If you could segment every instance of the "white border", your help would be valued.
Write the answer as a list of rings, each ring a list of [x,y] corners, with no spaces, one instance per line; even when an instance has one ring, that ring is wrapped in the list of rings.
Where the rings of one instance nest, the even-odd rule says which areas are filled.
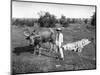
[[[10,12],[11,14],[10,9],[10,0],[0,0],[0,75],[10,75]],[[100,71],[100,63],[99,65],[100,61],[100,52],[99,48],[100,50],[99,44],[100,40],[99,37],[100,39],[99,33],[100,23],[99,19],[100,21],[100,14],[99,16],[100,10],[100,0],[96,1],[98,0],[47,0],[49,1],[45,0],[26,0],[29,1],[33,1],[48,2],[60,3],[64,3],[79,4],[93,5],[97,5],[97,14],[98,12],[97,17],[97,26],[98,24],[97,29],[97,33],[98,31],[97,36],[98,34],[97,39],[98,37],[97,44],[97,70],[93,70],[81,71],[75,71],[63,72],[47,73],[40,73],[38,74],[45,75],[53,75],[51,74],[60,75],[67,75],[65,74],[70,75],[72,75],[77,74],[75,75],[79,74],[78,75],[82,74],[80,75],[86,75],[84,74],[89,75],[98,75],[100,73],[99,69]]]

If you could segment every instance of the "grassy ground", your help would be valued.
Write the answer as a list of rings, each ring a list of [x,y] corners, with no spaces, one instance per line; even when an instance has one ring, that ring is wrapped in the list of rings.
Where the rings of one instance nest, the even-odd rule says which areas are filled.
[[[32,53],[28,52],[30,51],[23,52],[19,55],[16,55],[16,54],[12,52],[12,69],[13,73],[31,73],[44,72],[63,71],[76,70],[80,70],[95,69],[96,67],[96,60],[95,53],[96,55],[95,51],[96,53],[95,46],[95,30],[89,31],[91,30],[86,29],[86,25],[75,24],[71,24],[68,28],[64,28],[63,30],[64,38],[64,42],[68,43],[69,42],[73,42],[84,38],[88,38],[89,40],[93,39],[91,43],[84,48],[81,54],[79,54],[76,52],[68,51],[64,51],[65,60],[63,61],[59,60],[61,61],[56,60],[55,57],[57,54],[55,53],[43,51],[41,56],[37,56]],[[24,29],[25,28],[21,27],[12,26],[12,40],[11,38],[12,42],[11,41],[12,45],[12,50],[13,52],[16,47],[23,47],[28,46],[28,44],[26,40],[25,41],[25,36],[23,34]],[[31,32],[33,28],[32,26],[31,28],[29,28]],[[56,66],[56,65],[60,65],[61,66]]]

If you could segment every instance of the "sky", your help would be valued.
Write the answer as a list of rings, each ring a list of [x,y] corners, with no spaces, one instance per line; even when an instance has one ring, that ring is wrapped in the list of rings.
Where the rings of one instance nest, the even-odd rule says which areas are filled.
[[[49,12],[49,13],[54,15],[58,18],[60,18],[62,14],[63,15],[67,17],[65,18],[90,18],[93,14],[95,11],[95,7],[93,6],[85,6],[73,5],[69,5],[65,4],[67,5],[53,4],[42,3],[38,3],[34,2],[36,3],[32,2],[21,2],[13,1],[12,4],[12,18],[39,18],[39,14],[38,14],[40,11]]]

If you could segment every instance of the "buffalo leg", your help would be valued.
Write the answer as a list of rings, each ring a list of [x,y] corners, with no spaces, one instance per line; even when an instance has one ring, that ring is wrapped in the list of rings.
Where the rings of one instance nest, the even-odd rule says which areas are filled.
[[[52,52],[53,49],[53,45],[50,41],[50,51]]]

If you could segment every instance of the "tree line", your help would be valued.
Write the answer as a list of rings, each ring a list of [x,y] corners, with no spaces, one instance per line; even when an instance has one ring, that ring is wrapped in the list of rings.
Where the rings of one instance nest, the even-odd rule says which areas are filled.
[[[66,18],[66,16],[62,15],[61,14],[61,18],[57,19],[55,15],[48,13],[50,12],[46,12],[44,13],[39,13],[39,18],[38,19],[34,18],[20,18],[22,19],[18,18],[13,18],[12,21],[12,25],[21,26],[34,26],[35,22],[36,23],[41,27],[55,27],[57,23],[58,24],[59,24],[63,27],[67,27],[71,24],[69,23],[73,23],[76,24],[74,23],[78,24],[77,23],[81,24],[85,23],[86,24],[91,24],[93,26],[97,25],[96,24],[96,13],[94,13],[94,15],[90,18]]]

